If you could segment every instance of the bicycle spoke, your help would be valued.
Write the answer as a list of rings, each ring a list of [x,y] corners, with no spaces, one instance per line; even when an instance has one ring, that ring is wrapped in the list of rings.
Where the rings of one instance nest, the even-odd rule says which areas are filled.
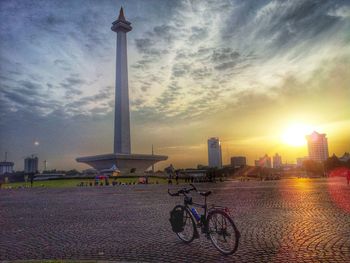
[[[178,233],[177,234],[178,237],[183,241],[187,243],[189,243],[193,241],[194,237],[194,230],[195,232],[194,226],[195,228],[193,220],[191,216],[187,210],[186,209],[184,213],[183,224],[183,231]]]
[[[236,229],[235,229],[233,224],[230,220],[228,216],[222,212],[214,212],[211,216],[209,223],[209,234],[211,239],[213,243],[222,253],[227,254],[233,253],[237,247],[238,241],[236,233]]]

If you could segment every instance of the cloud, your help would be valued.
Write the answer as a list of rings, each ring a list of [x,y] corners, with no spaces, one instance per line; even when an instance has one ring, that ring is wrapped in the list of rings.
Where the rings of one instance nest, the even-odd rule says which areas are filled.
[[[164,24],[160,26],[156,26],[153,28],[153,32],[151,32],[151,34],[161,39],[167,41],[165,42],[171,43],[174,39],[176,36],[175,31],[176,33],[176,27],[175,27],[171,25]]]
[[[271,105],[280,107],[284,113],[288,112],[287,107],[309,111],[313,107],[323,112],[316,104],[322,102],[333,107],[332,99],[340,101],[341,112],[346,112],[344,99],[348,94],[344,87],[349,87],[344,68],[349,63],[338,58],[348,58],[350,41],[348,32],[349,4],[345,1],[229,1],[163,1],[151,0],[146,2],[138,1],[125,1],[126,16],[132,23],[133,29],[128,35],[129,84],[133,124],[141,129],[145,127],[162,130],[176,123],[180,128],[190,129],[193,122],[201,128],[201,134],[213,132],[220,127],[215,121],[229,123],[230,118],[243,121],[239,116],[247,116],[254,121],[260,110],[270,109]],[[32,129],[28,134],[40,129],[33,127],[42,123],[54,136],[57,123],[76,127],[72,134],[92,131],[96,125],[87,126],[89,121],[97,122],[103,131],[107,131],[113,123],[115,63],[115,33],[110,30],[111,23],[116,17],[118,9],[113,2],[103,1],[98,4],[88,1],[5,1],[0,6],[0,88],[1,128],[3,133],[13,132],[9,125],[13,119],[20,123],[34,122]],[[331,93],[329,86],[344,96],[339,97]],[[273,110],[265,112],[274,115]],[[307,97],[312,98],[308,105]],[[325,63],[329,68],[322,68]]]
[[[196,27],[198,26],[193,26],[191,29],[192,33],[189,40],[192,42],[197,41],[203,40],[204,39],[208,36],[208,32],[206,28]]]
[[[190,65],[183,63],[176,63],[172,68],[172,74],[174,78],[181,77],[188,73],[189,69],[190,69]]]

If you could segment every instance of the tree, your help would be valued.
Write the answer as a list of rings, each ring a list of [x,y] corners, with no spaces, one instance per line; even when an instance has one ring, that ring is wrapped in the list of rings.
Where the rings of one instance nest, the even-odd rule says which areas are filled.
[[[324,163],[325,170],[328,172],[329,172],[338,167],[344,166],[344,165],[334,154],[333,156],[328,158]]]
[[[311,173],[317,175],[323,175],[324,170],[323,167],[322,163],[311,160],[306,160],[303,162],[303,166],[305,170],[307,173]]]

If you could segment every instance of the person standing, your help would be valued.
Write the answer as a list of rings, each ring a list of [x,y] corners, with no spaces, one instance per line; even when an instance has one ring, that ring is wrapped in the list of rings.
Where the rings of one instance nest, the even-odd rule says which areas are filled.
[[[33,182],[35,177],[35,173],[34,172],[30,172],[32,173],[29,173],[29,177],[31,186],[32,189],[33,186]]]
[[[165,171],[168,176],[168,184],[172,184],[172,178],[175,170],[172,164],[170,164],[170,166],[165,168]]]
[[[179,171],[177,170],[175,171],[176,177],[175,178],[177,186],[179,184],[178,179],[179,181]]]

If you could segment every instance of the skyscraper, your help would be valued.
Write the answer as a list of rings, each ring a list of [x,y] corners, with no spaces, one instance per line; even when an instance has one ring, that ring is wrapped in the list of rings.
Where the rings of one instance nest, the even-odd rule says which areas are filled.
[[[231,157],[231,166],[235,167],[239,167],[246,166],[246,157],[242,156],[235,156]]]
[[[3,161],[4,162],[0,162],[0,175],[3,174],[9,173],[13,173],[13,168],[14,164],[13,162]]]
[[[271,157],[270,157],[266,154],[258,160],[255,160],[255,166],[260,167],[271,168]]]
[[[24,163],[24,172],[27,173],[37,173],[38,171],[38,161],[39,163],[38,157],[37,157],[31,156],[33,157],[29,157],[25,158]]]
[[[277,168],[277,169],[282,167],[282,159],[280,155],[279,156],[277,152],[273,157],[273,168]]]
[[[222,160],[221,143],[218,137],[213,137],[209,139],[208,140],[208,166],[211,167],[221,168],[222,166]]]
[[[329,156],[328,149],[328,141],[326,137],[326,134],[320,134],[315,131],[311,134],[306,136],[308,147],[309,159],[314,160],[312,161],[322,162],[326,160]]]

